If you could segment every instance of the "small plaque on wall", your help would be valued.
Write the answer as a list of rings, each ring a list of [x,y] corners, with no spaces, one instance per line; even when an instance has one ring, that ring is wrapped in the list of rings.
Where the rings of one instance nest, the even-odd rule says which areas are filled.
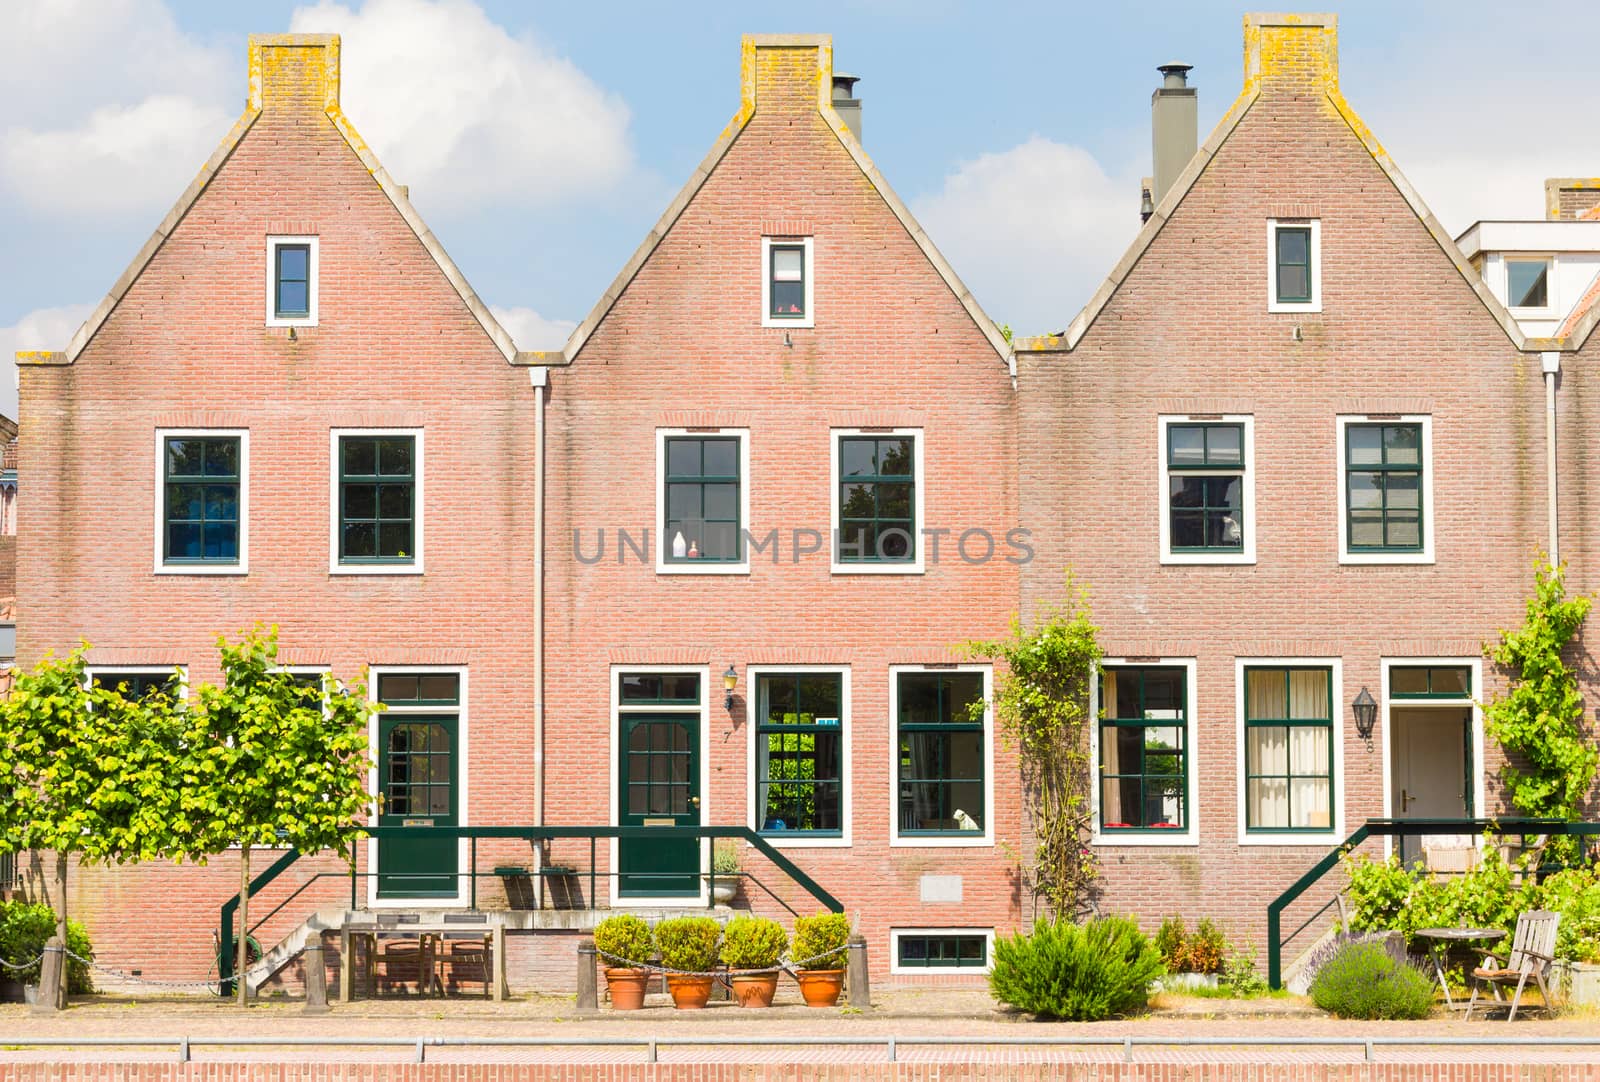
[[[960,904],[963,900],[963,877],[958,875],[941,875],[925,874],[920,877],[920,900],[924,903],[935,903]]]

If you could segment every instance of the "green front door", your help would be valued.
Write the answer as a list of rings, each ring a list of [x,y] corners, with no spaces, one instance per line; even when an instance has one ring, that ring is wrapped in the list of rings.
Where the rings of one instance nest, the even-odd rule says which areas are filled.
[[[699,713],[626,713],[620,717],[619,825],[647,827],[701,826],[699,776]],[[623,839],[619,843],[619,895],[639,897],[698,897],[701,892],[701,844],[694,839],[640,840]]]
[[[459,848],[455,837],[429,837],[422,827],[457,825],[457,716],[382,715],[379,727],[379,775],[383,798],[378,824],[418,830],[417,836],[379,839],[377,893],[379,898],[423,898],[454,897],[458,894]]]

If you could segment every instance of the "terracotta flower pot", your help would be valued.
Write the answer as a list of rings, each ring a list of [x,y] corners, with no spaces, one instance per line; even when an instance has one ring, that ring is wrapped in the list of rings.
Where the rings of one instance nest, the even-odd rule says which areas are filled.
[[[733,976],[731,980],[733,993],[740,1007],[759,1008],[770,1007],[775,994],[779,975],[775,972],[766,974],[744,975]]]
[[[618,967],[606,967],[605,973],[613,1009],[618,1010],[636,1010],[642,1007],[650,974],[648,970],[640,968]]]
[[[713,976],[690,976],[668,975],[666,980],[676,1008],[687,1010],[704,1008],[709,1000],[713,984]]]
[[[831,969],[829,970],[801,970],[796,975],[804,1001],[808,1007],[832,1007],[836,1005],[841,994],[844,969]]]

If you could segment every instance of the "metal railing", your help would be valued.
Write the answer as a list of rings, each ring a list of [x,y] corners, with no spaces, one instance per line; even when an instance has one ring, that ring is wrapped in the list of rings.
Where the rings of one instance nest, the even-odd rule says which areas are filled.
[[[1533,837],[1542,835],[1600,837],[1600,822],[1572,822],[1543,819],[1515,818],[1460,818],[1456,819],[1369,819],[1341,843],[1335,847],[1267,907],[1268,984],[1274,989],[1282,988],[1282,952],[1284,947],[1336,903],[1337,897],[1326,904],[1286,937],[1280,933],[1283,911],[1324,876],[1334,869],[1345,855],[1371,838],[1459,834]]]
[[[1600,1047],[1600,1036],[1401,1036],[1397,1035],[1215,1036],[1107,1035],[1015,1036],[1011,1035],[909,1036],[883,1035],[806,1036],[750,1035],[559,1037],[522,1036],[398,1037],[389,1036],[279,1037],[222,1036],[202,1037],[5,1037],[5,1048],[174,1048],[178,1062],[189,1063],[195,1048],[261,1048],[308,1047],[351,1048],[406,1048],[412,1050],[414,1063],[425,1063],[427,1048],[503,1047],[508,1048],[642,1048],[647,1063],[657,1063],[660,1048],[719,1047],[782,1048],[883,1047],[887,1062],[899,1062],[900,1047],[1121,1048],[1123,1062],[1133,1063],[1135,1048],[1259,1047],[1264,1048],[1362,1048],[1364,1062],[1373,1062],[1377,1048],[1514,1048],[1571,1049]]]
[[[617,875],[632,878],[670,877],[680,879],[687,875],[706,879],[708,898],[719,877],[713,866],[709,873],[645,873],[598,870],[598,842],[611,839],[649,841],[734,839],[748,843],[826,910],[843,913],[843,905],[761,835],[744,826],[683,826],[661,827],[629,826],[583,827],[482,826],[435,826],[425,827],[377,826],[360,829],[351,836],[348,873],[316,873],[248,929],[251,933],[318,881],[332,876],[349,877],[351,908],[360,908],[358,884],[362,878],[384,873],[357,872],[357,847],[362,838],[421,840],[431,838],[467,839],[470,863],[467,872],[439,873],[440,877],[469,878],[469,907],[477,908],[477,879],[498,874],[478,871],[478,840],[522,840],[537,850],[543,842],[588,840],[590,853],[588,872],[572,874],[589,879],[588,909],[596,908],[596,883]],[[236,957],[236,916],[240,899],[237,892],[222,905],[219,915],[219,973],[225,993],[232,987]],[[251,898],[305,855],[290,848],[250,881]],[[769,886],[754,879],[762,889],[792,911]],[[418,905],[427,905],[427,899],[418,899]]]

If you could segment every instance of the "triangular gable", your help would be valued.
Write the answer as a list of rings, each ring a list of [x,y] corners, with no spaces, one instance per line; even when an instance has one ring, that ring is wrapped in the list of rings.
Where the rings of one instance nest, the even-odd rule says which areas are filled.
[[[571,363],[723,160],[758,109],[756,86],[756,52],[757,48],[816,47],[818,59],[817,110],[857,166],[1002,359],[1009,364],[1010,345],[872,161],[831,103],[833,65],[831,35],[744,35],[741,44],[741,105],[728,126],[584,320],[574,330],[562,350],[538,354],[539,362],[556,365]]]
[[[324,112],[394,206],[509,364],[534,364],[533,355],[518,352],[512,338],[474,291],[411,203],[405,189],[393,180],[344,114],[339,101],[340,36],[332,34],[273,34],[248,37],[249,95],[245,111],[104,298],[75,333],[64,352],[26,351],[16,354],[19,364],[70,364],[75,361],[169,237],[187,215],[261,115],[263,103],[263,49],[274,47],[321,47],[327,50],[326,76],[323,88]]]

